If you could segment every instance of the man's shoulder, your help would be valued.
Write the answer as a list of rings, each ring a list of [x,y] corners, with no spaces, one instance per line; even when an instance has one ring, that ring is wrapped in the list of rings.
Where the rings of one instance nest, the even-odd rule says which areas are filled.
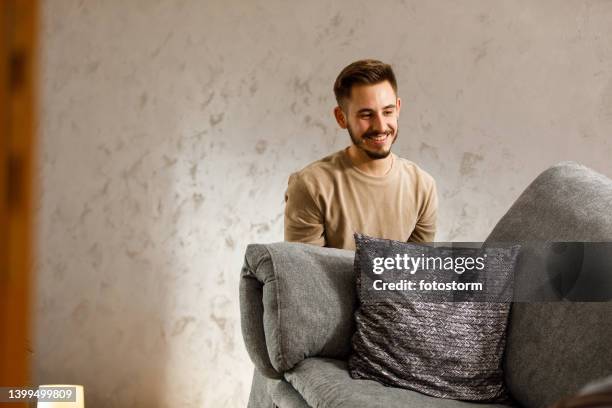
[[[432,175],[414,162],[405,158],[397,156],[399,168],[400,172],[404,174],[409,176],[420,184],[426,187],[435,184],[435,180]]]
[[[345,166],[342,155],[345,153],[341,150],[309,164],[300,170],[291,174],[289,182],[293,180],[300,180],[307,184],[317,184],[329,182],[341,172],[342,172]]]

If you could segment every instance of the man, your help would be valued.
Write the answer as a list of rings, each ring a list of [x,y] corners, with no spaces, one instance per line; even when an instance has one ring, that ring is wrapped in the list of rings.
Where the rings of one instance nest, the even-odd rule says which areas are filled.
[[[398,136],[398,123],[401,101],[397,94],[397,83],[392,69],[389,65],[376,60],[360,60],[349,65],[341,71],[333,86],[338,105],[333,112],[340,127],[347,130],[353,143],[349,147],[315,162],[290,176],[285,196],[285,240],[338,248],[355,249],[353,235],[357,232],[375,237],[414,242],[430,242],[434,240],[436,227],[437,201],[436,185],[434,179],[414,163],[393,154],[390,149]]]

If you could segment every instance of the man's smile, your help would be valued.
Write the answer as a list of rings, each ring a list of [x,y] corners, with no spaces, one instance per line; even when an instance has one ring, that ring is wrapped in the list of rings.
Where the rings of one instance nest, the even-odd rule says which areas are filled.
[[[392,132],[384,132],[386,133],[373,134],[365,136],[363,140],[367,143],[374,146],[382,146],[386,143],[390,136],[391,136]]]

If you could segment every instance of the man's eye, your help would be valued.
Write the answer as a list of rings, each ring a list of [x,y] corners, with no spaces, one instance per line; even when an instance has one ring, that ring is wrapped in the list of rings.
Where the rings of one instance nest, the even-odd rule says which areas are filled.
[[[384,114],[388,116],[393,114],[393,111],[385,111]]]
[[[367,119],[371,117],[371,115],[369,114],[364,114],[360,116],[362,119]]]

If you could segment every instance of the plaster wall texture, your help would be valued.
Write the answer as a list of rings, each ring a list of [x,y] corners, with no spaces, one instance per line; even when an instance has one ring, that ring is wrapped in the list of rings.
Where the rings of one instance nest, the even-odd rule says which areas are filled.
[[[337,127],[331,113],[334,103],[332,83],[346,64],[364,57],[383,59],[395,67],[403,103],[395,152],[418,163],[437,179],[440,197],[439,240],[482,240],[535,175],[561,160],[575,160],[612,177],[612,2],[578,0],[493,2],[489,0],[364,2],[360,1],[312,2],[261,1],[50,0],[42,2],[41,93],[36,315],[33,346],[34,374],[38,383],[84,383],[88,405],[98,407],[245,407],[253,371],[239,332],[238,277],[247,243],[282,241],[284,193],[289,173],[348,145],[349,136]]]

